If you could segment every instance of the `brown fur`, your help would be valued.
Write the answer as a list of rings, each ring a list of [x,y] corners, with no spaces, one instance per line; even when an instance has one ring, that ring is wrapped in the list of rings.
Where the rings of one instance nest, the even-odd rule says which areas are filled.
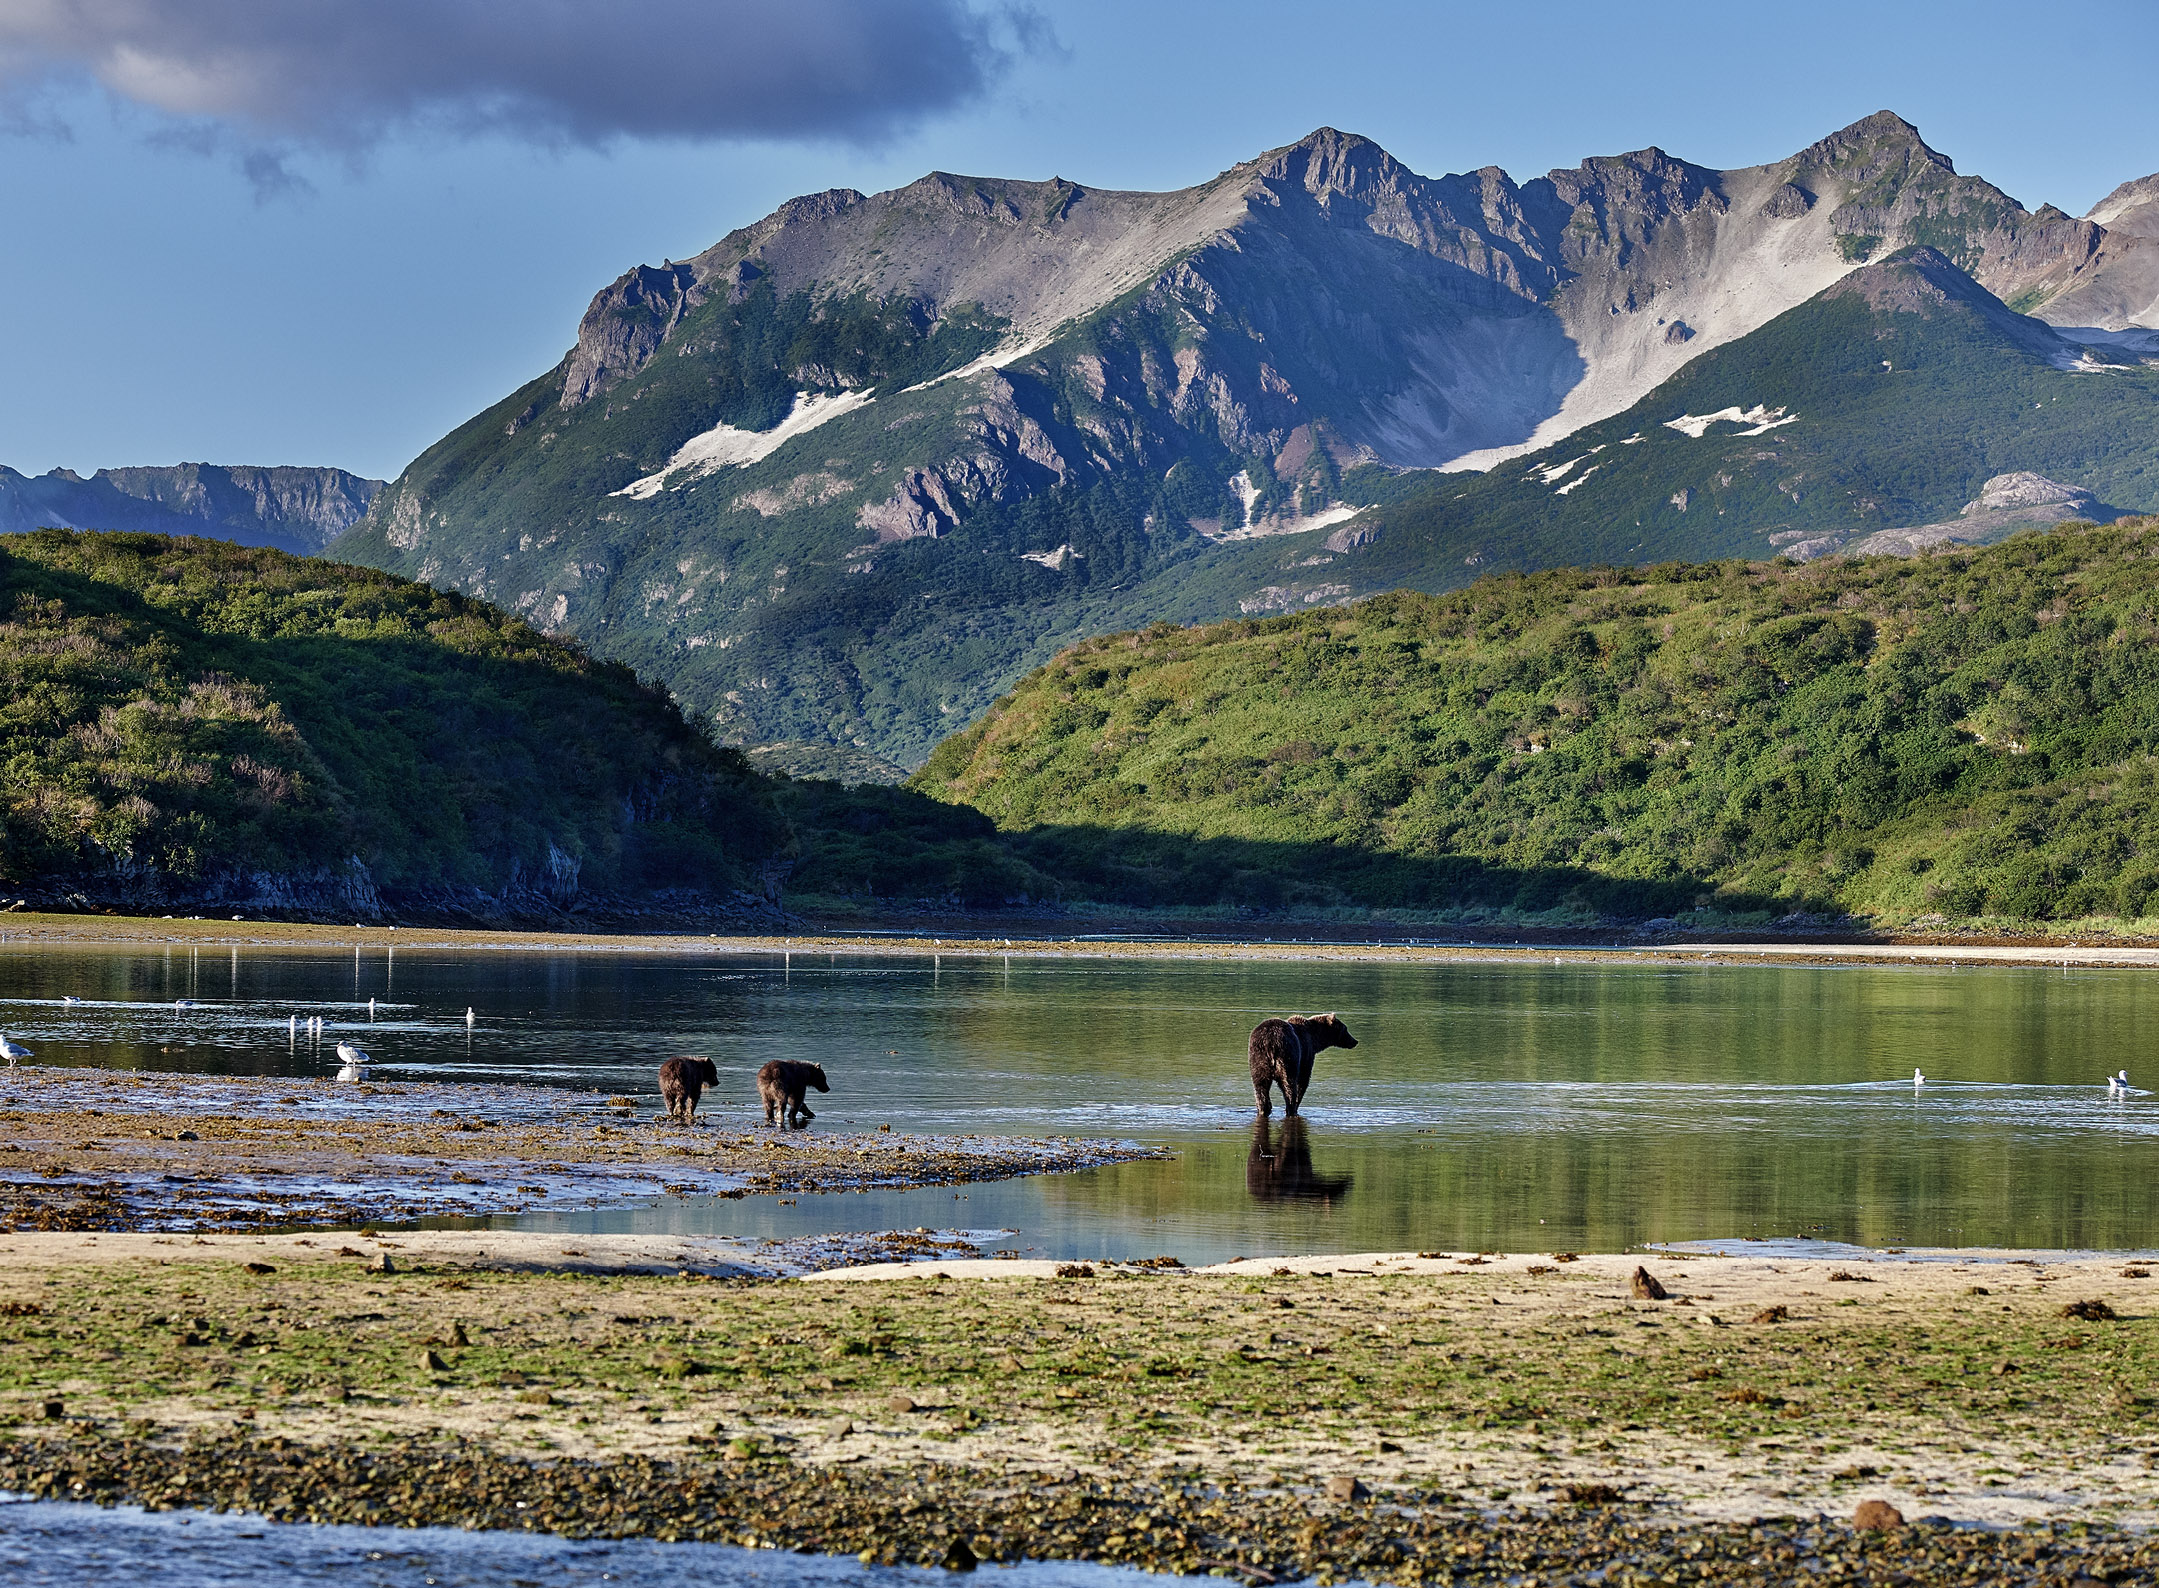
[[[763,1101],[765,1122],[786,1128],[790,1125],[804,1125],[816,1115],[806,1105],[805,1094],[811,1086],[821,1093],[830,1091],[822,1066],[794,1061],[773,1060],[766,1063],[758,1072],[758,1086]]]
[[[693,1124],[702,1091],[719,1083],[716,1066],[707,1058],[683,1056],[666,1060],[659,1068],[659,1084],[668,1117],[677,1118],[684,1124]]]
[[[1358,1044],[1335,1013],[1275,1018],[1262,1021],[1252,1032],[1247,1053],[1259,1115],[1266,1118],[1272,1111],[1271,1089],[1279,1085],[1287,1115],[1296,1116],[1310,1081],[1316,1052],[1327,1047],[1355,1048]]]

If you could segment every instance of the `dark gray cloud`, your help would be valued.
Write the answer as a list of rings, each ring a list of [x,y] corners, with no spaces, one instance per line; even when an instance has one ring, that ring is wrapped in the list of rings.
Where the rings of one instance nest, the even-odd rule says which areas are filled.
[[[1023,5],[981,11],[963,0],[0,0],[0,77],[20,107],[69,77],[89,77],[120,98],[263,150],[309,147],[355,152],[404,131],[511,136],[545,143],[602,145],[619,139],[682,140],[833,138],[872,141],[980,96],[1006,68],[1013,52],[1044,47],[1041,21]]]

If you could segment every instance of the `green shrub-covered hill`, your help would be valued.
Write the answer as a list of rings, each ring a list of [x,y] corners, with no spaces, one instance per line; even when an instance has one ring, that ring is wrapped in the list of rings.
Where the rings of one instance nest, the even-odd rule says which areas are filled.
[[[1009,855],[1074,896],[1152,905],[1339,906],[1557,920],[1695,915],[1696,922],[1853,913],[1891,924],[1988,917],[2032,921],[2159,914],[2159,518],[2027,534],[1984,550],[1801,565],[1747,561],[1506,574],[1438,596],[1402,592],[1296,616],[1114,635],[1073,646],[934,752],[912,789],[978,808],[997,824]]]
[[[371,570],[205,539],[47,530],[0,539],[0,878],[11,889],[88,903],[227,905],[310,914],[374,911],[494,915],[671,903],[686,908],[763,890],[763,866],[788,840],[767,788],[738,753],[712,746],[660,691],[483,603]]]

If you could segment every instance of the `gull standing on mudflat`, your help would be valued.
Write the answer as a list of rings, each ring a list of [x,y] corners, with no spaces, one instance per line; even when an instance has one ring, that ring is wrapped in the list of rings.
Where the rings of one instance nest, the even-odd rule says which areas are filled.
[[[367,1078],[367,1067],[372,1062],[366,1051],[351,1043],[341,1041],[336,1046],[336,1054],[343,1065],[336,1077],[341,1080],[363,1080]]]

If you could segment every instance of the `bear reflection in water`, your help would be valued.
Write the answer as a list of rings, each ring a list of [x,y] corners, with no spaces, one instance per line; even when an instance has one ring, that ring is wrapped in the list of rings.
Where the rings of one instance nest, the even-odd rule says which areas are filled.
[[[1354,1180],[1350,1175],[1320,1175],[1314,1171],[1304,1119],[1292,1115],[1283,1121],[1277,1133],[1266,1118],[1255,1121],[1246,1172],[1249,1195],[1259,1201],[1316,1201],[1330,1204],[1346,1196]]]

